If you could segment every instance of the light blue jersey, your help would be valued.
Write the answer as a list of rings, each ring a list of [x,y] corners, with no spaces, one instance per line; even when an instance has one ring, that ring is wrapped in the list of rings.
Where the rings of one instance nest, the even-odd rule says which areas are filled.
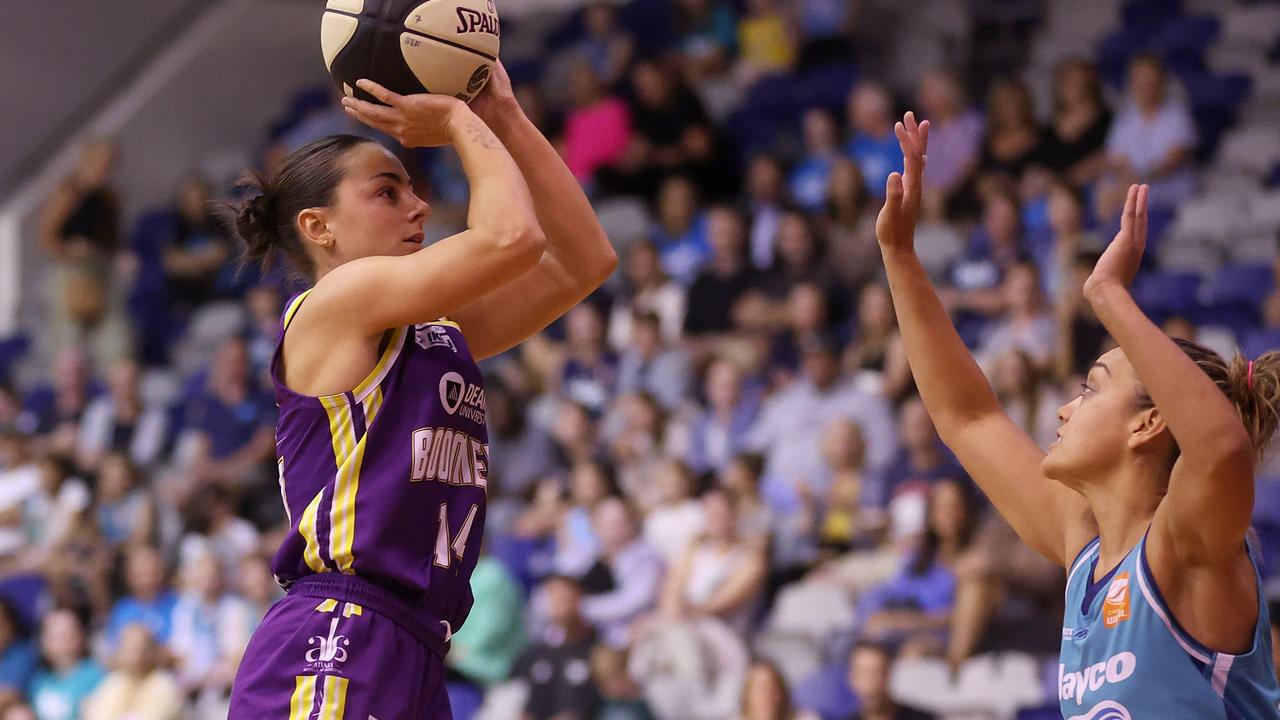
[[[1060,707],[1065,720],[1267,720],[1280,718],[1280,691],[1273,667],[1267,606],[1258,587],[1259,614],[1252,649],[1245,655],[1232,655],[1208,650],[1184,631],[1164,602],[1147,563],[1144,538],[1117,567],[1090,587],[1098,561],[1099,542],[1096,538],[1083,549],[1069,570],[1058,680]],[[1223,596],[1224,606],[1233,599]]]

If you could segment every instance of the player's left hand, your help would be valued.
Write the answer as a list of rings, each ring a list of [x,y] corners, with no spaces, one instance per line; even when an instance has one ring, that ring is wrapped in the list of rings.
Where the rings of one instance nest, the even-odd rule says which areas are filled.
[[[354,97],[344,97],[341,103],[348,114],[372,128],[385,133],[407,148],[440,146],[451,144],[451,122],[461,114],[470,114],[465,103],[451,96],[435,94],[400,95],[371,80],[361,78],[356,86],[378,100],[380,104],[368,102]]]
[[[519,108],[510,78],[502,62],[499,60],[494,63],[489,80],[477,96],[471,100],[470,107],[484,122],[492,127],[503,115]]]
[[[1145,248],[1148,222],[1148,185],[1130,185],[1121,221],[1120,230],[1098,260],[1093,271],[1084,284],[1083,293],[1088,298],[1096,291],[1110,285],[1129,286],[1137,274]]]

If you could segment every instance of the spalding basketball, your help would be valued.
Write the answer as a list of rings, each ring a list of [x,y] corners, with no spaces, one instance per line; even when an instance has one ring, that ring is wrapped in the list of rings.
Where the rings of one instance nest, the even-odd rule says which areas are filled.
[[[373,100],[354,86],[360,78],[370,79],[400,94],[431,93],[452,95],[469,102],[487,83],[498,55],[500,36],[499,20],[494,0],[328,0],[322,23],[322,49],[327,68],[346,94]]]

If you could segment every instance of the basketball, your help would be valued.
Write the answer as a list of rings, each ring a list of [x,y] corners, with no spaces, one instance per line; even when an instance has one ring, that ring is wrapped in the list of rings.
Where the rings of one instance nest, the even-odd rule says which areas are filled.
[[[451,95],[468,102],[482,90],[488,80],[499,51],[500,37],[499,20],[494,0],[328,0],[322,23],[322,48],[326,66],[345,94],[373,100],[354,86],[360,78],[370,79],[400,94],[430,93]]]

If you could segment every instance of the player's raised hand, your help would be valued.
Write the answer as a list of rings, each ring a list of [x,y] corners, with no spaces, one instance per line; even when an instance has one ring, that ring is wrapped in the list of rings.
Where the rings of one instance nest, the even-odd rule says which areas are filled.
[[[1145,248],[1148,222],[1148,185],[1130,185],[1121,221],[1120,230],[1098,260],[1093,271],[1084,284],[1084,294],[1087,298],[1095,290],[1114,283],[1127,288],[1138,271]]]
[[[471,100],[470,107],[481,119],[491,126],[505,113],[509,113],[519,108],[510,78],[501,61],[494,62],[490,77],[485,86],[476,97]]]
[[[920,207],[922,188],[922,178],[926,161],[929,121],[917,123],[913,112],[907,112],[902,121],[895,124],[895,130],[904,158],[904,173],[893,172],[888,178],[885,203],[877,219],[876,233],[883,252],[909,251],[913,249],[914,230]]]
[[[344,96],[342,103],[347,113],[368,126],[385,133],[407,148],[443,146],[451,143],[450,125],[461,115],[468,114],[467,105],[455,97],[435,94],[400,95],[370,80],[362,79],[357,82],[357,86],[377,99],[382,105]]]

